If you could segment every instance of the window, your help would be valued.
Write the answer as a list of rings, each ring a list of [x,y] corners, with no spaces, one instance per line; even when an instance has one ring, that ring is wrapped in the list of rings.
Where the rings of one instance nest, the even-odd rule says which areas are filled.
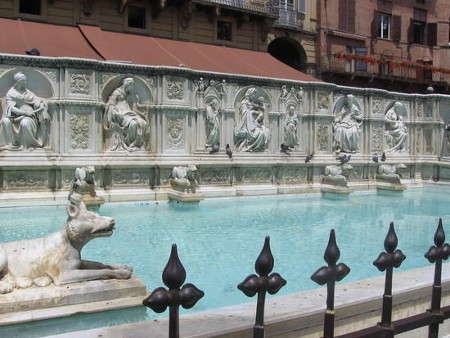
[[[19,5],[19,12],[25,14],[41,15],[41,0],[20,0]]]
[[[355,67],[355,71],[358,72],[367,72],[367,63],[366,63],[361,60],[356,60]],[[356,54],[360,56],[367,56],[367,47],[356,47],[355,50],[355,54]]]
[[[424,44],[425,26],[426,25],[422,22],[418,22],[416,21],[414,22],[413,35],[414,33],[413,42],[416,44]]]
[[[217,39],[220,40],[231,41],[232,39],[232,24],[231,22],[223,21],[218,21],[217,24]]]
[[[282,9],[289,10],[293,10],[293,0],[280,0],[279,4],[279,8]]]
[[[413,43],[418,44],[424,44],[425,42],[426,23],[427,17],[427,11],[422,9],[414,8],[414,15],[412,33],[413,31]]]
[[[146,12],[145,8],[133,6],[128,6],[128,27],[134,28],[145,29],[146,27]]]
[[[391,16],[387,14],[379,13],[378,14],[378,37],[385,39],[390,39],[391,23]]]
[[[379,73],[383,75],[388,75],[390,74],[392,70],[388,63],[388,61],[392,58],[388,55],[381,55],[380,61],[381,60],[383,61],[379,63]]]
[[[306,13],[306,0],[298,0],[297,5],[298,5],[297,10],[298,12],[302,13]]]

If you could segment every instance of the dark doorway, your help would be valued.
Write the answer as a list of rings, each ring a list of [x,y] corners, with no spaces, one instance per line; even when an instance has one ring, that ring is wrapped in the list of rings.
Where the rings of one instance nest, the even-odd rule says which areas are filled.
[[[290,66],[291,67],[301,71],[306,72],[307,68],[306,58],[306,54],[304,50],[298,42],[292,39],[282,38],[277,38],[270,43],[268,47],[268,51],[270,55],[271,55],[280,61]]]

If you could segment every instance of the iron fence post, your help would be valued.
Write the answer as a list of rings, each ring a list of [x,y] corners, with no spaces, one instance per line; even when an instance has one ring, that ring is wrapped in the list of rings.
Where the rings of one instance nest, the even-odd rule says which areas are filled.
[[[445,239],[445,235],[442,223],[442,218],[439,218],[438,226],[435,233],[434,239],[435,246],[430,247],[425,256],[429,261],[431,263],[435,263],[434,280],[432,290],[432,296],[430,313],[436,316],[436,323],[429,324],[429,331],[428,338],[437,338],[439,333],[439,324],[443,322],[443,315],[441,311],[441,296],[442,290],[441,283],[442,265],[442,261],[448,259],[450,252],[450,245],[446,243],[444,245]]]
[[[318,269],[311,277],[312,280],[320,285],[327,284],[327,298],[326,302],[327,306],[324,319],[324,338],[330,338],[334,337],[334,309],[335,287],[335,282],[343,279],[350,272],[350,268],[345,263],[336,264],[340,256],[340,251],[336,243],[335,232],[333,228],[330,233],[328,244],[324,254],[324,259],[328,264],[328,266],[324,266]]]
[[[162,287],[156,289],[143,301],[143,305],[148,307],[158,313],[163,313],[169,306],[169,338],[179,338],[179,307],[180,305],[187,309],[191,308],[204,296],[204,292],[198,289],[195,285],[188,283],[184,285],[183,284],[186,278],[186,272],[178,257],[176,244],[173,244],[168,262],[162,274],[163,283],[168,287],[168,290]]]
[[[258,294],[257,305],[255,323],[253,329],[253,338],[264,338],[265,334],[264,318],[265,302],[265,296],[267,291],[270,294],[276,294],[287,282],[277,273],[268,274],[272,271],[274,264],[274,259],[270,249],[270,237],[266,236],[263,248],[255,263],[255,270],[259,276],[253,274],[248,276],[238,285],[238,289],[242,291],[247,297],[253,297],[257,292]]]
[[[401,250],[396,250],[398,244],[398,240],[394,228],[394,222],[391,222],[388,233],[384,241],[384,245],[386,252],[382,252],[373,263],[380,271],[386,271],[385,284],[385,288],[383,296],[382,313],[381,323],[378,324],[386,329],[386,337],[394,337],[394,332],[392,326],[392,289],[393,267],[398,268],[406,257]]]

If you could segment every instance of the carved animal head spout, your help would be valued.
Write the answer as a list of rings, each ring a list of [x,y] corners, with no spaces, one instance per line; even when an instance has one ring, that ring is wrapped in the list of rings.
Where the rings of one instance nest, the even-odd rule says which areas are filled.
[[[71,204],[67,207],[68,218],[66,224],[67,233],[70,241],[83,245],[87,243],[91,240],[98,237],[108,237],[112,235],[114,230],[115,222],[114,218],[99,215],[93,212],[87,210],[84,202],[80,202],[79,207]]]

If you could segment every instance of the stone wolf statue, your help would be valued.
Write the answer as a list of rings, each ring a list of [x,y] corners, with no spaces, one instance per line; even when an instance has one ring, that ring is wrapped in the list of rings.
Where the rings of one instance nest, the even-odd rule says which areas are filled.
[[[66,222],[60,230],[42,238],[28,239],[4,243],[0,243],[0,294],[11,292],[15,288],[26,288],[33,285],[40,286],[47,286],[52,282],[56,285],[66,284],[99,279],[127,279],[131,277],[132,271],[131,267],[119,264],[106,264],[81,259],[81,249],[91,240],[98,237],[108,237],[112,235],[115,224],[114,218],[99,215],[87,210],[83,201],[78,207],[70,203],[67,208],[68,218]]]

